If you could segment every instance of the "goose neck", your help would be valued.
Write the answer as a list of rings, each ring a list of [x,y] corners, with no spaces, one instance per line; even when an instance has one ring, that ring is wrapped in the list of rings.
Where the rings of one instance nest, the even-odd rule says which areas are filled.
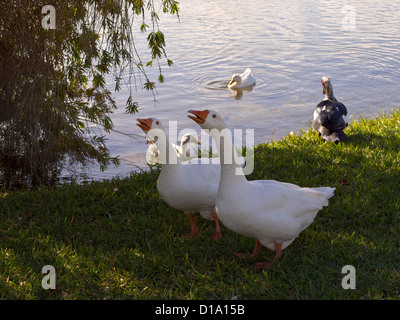
[[[215,131],[210,134],[213,138],[220,158],[221,168],[221,182],[230,182],[228,183],[237,182],[243,182],[247,181],[243,173],[242,167],[236,162],[235,155],[236,150],[234,148],[232,140],[232,135],[230,130],[226,129],[220,131]]]
[[[333,90],[331,86],[330,86],[326,88],[325,96],[324,100],[326,100],[337,101],[333,94]]]

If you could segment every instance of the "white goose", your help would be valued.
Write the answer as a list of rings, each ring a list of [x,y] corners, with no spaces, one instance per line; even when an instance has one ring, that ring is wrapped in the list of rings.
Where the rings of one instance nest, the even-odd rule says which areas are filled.
[[[171,142],[171,144],[176,151],[178,156],[180,160],[183,160],[192,157],[196,155],[198,151],[198,147],[197,146],[201,143],[190,133],[186,133],[188,134],[183,135],[182,140],[181,138],[180,147]],[[160,155],[155,142],[148,140],[149,146],[147,152],[147,159],[149,164],[161,163],[160,159]]]
[[[216,208],[219,219],[226,227],[237,233],[256,239],[256,244],[253,252],[250,256],[254,257],[258,255],[261,245],[277,252],[273,261],[278,261],[281,255],[281,251],[291,244],[299,234],[303,230],[312,223],[319,210],[328,205],[328,199],[333,196],[334,188],[327,187],[317,188],[303,188],[293,184],[280,182],[273,180],[264,180],[248,181],[244,175],[241,167],[237,165],[231,160],[232,154],[232,141],[230,137],[222,139],[220,144],[220,136],[227,132],[226,126],[221,116],[216,112],[211,110],[197,111],[190,110],[191,115],[187,115],[204,129],[208,129],[216,144],[221,160],[221,177],[216,202]],[[260,268],[268,266],[268,263],[257,263],[255,267]],[[242,258],[249,256],[245,254],[234,254]]]
[[[161,197],[167,204],[176,209],[184,212],[188,215],[191,225],[191,236],[195,236],[200,232],[196,224],[194,214],[198,212],[206,219],[215,221],[215,233],[210,239],[212,240],[222,238],[217,215],[215,211],[215,202],[220,176],[220,166],[209,164],[187,164],[187,162],[181,163],[178,158],[173,146],[169,141],[161,122],[155,118],[150,118],[146,119],[137,119],[137,125],[145,132],[148,139],[154,141],[160,154],[159,155],[162,162],[160,174],[157,181],[157,188]]]
[[[198,145],[200,145],[200,142],[190,133],[186,133],[188,134],[183,135],[180,144],[180,146],[176,146],[172,143],[176,150],[180,159],[184,159],[187,158],[192,157],[197,154],[198,150]]]
[[[228,85],[229,90],[230,89],[236,89],[248,87],[254,85],[256,81],[254,77],[250,68],[247,68],[243,74],[239,75],[240,74],[235,74],[233,75],[231,80]]]

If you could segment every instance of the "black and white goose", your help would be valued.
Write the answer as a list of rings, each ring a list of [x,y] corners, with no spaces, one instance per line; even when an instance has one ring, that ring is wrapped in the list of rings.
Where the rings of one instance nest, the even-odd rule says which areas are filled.
[[[346,139],[346,135],[343,131],[348,125],[348,124],[343,117],[347,115],[347,108],[334,97],[332,85],[329,78],[324,76],[321,80],[323,90],[322,92],[325,96],[324,100],[319,103],[316,108],[313,115],[312,127],[319,132],[326,141],[337,143]]]

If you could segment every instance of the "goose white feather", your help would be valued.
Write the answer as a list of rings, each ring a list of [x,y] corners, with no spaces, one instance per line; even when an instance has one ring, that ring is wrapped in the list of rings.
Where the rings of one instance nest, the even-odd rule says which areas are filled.
[[[169,205],[175,209],[185,212],[189,217],[191,225],[191,236],[197,235],[199,231],[196,225],[194,214],[198,212],[206,219],[215,221],[215,232],[211,239],[216,239],[221,238],[221,234],[217,215],[215,211],[215,203],[221,171],[219,165],[205,164],[189,164],[178,159],[175,149],[169,141],[161,122],[155,118],[150,118],[146,119],[137,119],[137,124],[146,134],[147,139],[152,141],[156,144],[161,162],[161,171],[157,181],[157,189],[162,199]]]
[[[257,255],[261,245],[277,252],[274,261],[280,259],[281,251],[291,244],[301,232],[311,224],[319,211],[328,204],[328,199],[333,196],[334,188],[327,187],[317,188],[303,188],[293,184],[270,180],[264,180],[248,181],[241,172],[242,168],[229,160],[232,155],[232,139],[223,139],[219,141],[221,132],[226,129],[226,125],[222,118],[217,112],[210,110],[199,111],[189,110],[192,115],[188,116],[204,129],[208,129],[216,144],[221,161],[221,177],[216,202],[216,208],[219,219],[228,229],[241,234],[256,239],[256,245],[252,255]],[[257,263],[256,268],[270,265],[265,263]],[[247,257],[243,254],[235,254],[239,257]]]
[[[180,144],[180,146],[177,146],[172,143],[171,144],[173,145],[177,152],[179,158],[183,160],[183,159],[195,156],[197,155],[198,147],[201,143],[190,133],[186,133],[188,134],[183,135]]]
[[[231,80],[228,85],[229,90],[230,89],[236,89],[248,87],[254,85],[256,81],[250,68],[247,68],[243,74],[235,74],[233,75]]]
[[[179,159],[184,160],[188,159],[192,157],[197,157],[198,146],[200,143],[192,134],[188,133],[183,135],[179,146],[171,142],[171,144],[176,151]],[[151,141],[148,141],[149,145],[147,152],[147,159],[149,164],[154,164],[161,163],[160,158],[160,154],[155,143]]]

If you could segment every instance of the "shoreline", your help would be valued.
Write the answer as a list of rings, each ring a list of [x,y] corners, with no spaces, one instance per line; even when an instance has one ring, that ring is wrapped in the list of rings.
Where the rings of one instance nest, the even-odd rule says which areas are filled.
[[[112,176],[105,176],[103,179],[101,176],[103,173],[99,171],[93,174],[92,171],[98,169],[98,166],[88,167],[81,173],[82,177],[76,177],[64,175],[60,177],[58,187],[65,183],[71,183],[73,182],[79,185],[83,184],[87,184],[93,182],[98,182],[107,181],[115,179],[124,179],[129,178],[132,174],[139,173],[143,171],[148,171],[151,169],[147,163],[144,168],[142,165],[136,165],[135,163],[128,160],[121,159],[122,161],[132,163],[132,166],[138,169],[129,171],[127,166],[118,167],[110,168],[110,171],[114,170],[116,171],[125,172]],[[279,142],[291,135],[300,135],[305,132],[312,130],[311,125],[311,119],[308,127],[304,126],[296,130],[291,130],[285,135],[280,136],[279,138],[275,139],[274,135],[275,129],[273,130],[268,142],[264,142],[268,139],[265,137],[264,141],[257,143],[254,147],[261,145],[274,143]],[[367,113],[361,114],[356,117],[353,115],[348,116],[349,126],[353,121],[357,121],[360,119],[375,119],[379,117],[383,114],[390,114],[395,111],[400,109],[400,107],[395,107],[389,108],[389,107],[381,110],[377,112],[372,112],[371,110]],[[91,178],[83,177],[85,175],[91,173]],[[100,175],[100,178],[96,178],[97,175]],[[144,141],[146,139],[143,137]]]
[[[316,132],[307,131],[299,135],[290,136],[276,143],[257,145],[255,152],[255,170],[247,179],[269,179],[292,183],[305,187],[331,186],[336,188],[335,194],[309,227],[283,252],[281,260],[265,271],[255,271],[253,267],[257,259],[243,261],[236,258],[234,252],[251,252],[255,240],[232,232],[221,224],[222,240],[210,242],[208,238],[213,231],[213,223],[196,215],[197,224],[201,231],[197,238],[188,240],[181,236],[191,229],[186,215],[171,208],[160,198],[156,186],[159,170],[144,171],[127,178],[93,182],[86,185],[66,184],[59,188],[46,188],[30,191],[0,192],[0,231],[2,236],[0,274],[0,299],[105,300],[151,300],[155,299],[194,300],[230,300],[233,296],[240,300],[288,299],[371,300],[398,299],[398,240],[395,235],[400,234],[400,109],[375,119],[362,119],[353,123],[345,130],[349,140],[342,144],[325,143]],[[56,273],[56,290],[50,291],[42,288],[42,267],[52,265]],[[356,271],[356,289],[346,290],[342,284],[344,266],[353,266]],[[275,253],[263,247],[259,259],[270,261]]]

